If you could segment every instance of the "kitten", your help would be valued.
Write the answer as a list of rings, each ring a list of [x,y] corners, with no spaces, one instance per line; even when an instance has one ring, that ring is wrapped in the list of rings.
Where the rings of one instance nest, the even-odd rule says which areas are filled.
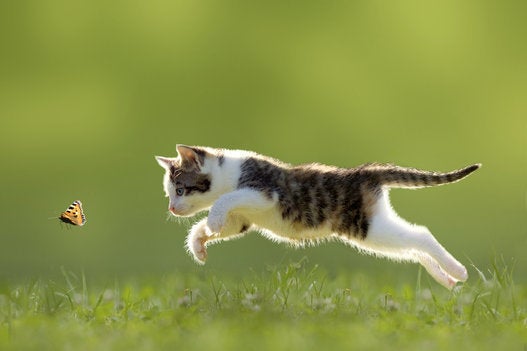
[[[192,226],[186,241],[187,248],[198,263],[204,264],[207,257],[206,248],[209,244],[242,236],[250,230],[257,230],[270,239],[298,246],[313,244],[330,239],[338,239],[355,247],[364,252],[401,261],[419,262],[438,283],[450,289],[458,282],[464,282],[468,277],[466,268],[442,247],[426,227],[411,224],[399,217],[391,207],[388,194],[390,188],[417,188],[440,185],[459,181],[479,168],[478,164],[447,173],[431,172],[385,164],[371,163],[348,169],[316,164],[294,166],[252,152],[177,145],[178,158],[156,157],[157,161],[166,171],[164,178],[164,189],[169,201],[169,211],[176,216],[191,216],[201,211],[209,210],[208,216]]]

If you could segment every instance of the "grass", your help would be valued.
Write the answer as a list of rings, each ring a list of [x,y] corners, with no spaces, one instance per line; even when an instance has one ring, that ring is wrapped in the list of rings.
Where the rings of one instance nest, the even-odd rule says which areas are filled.
[[[5,283],[0,288],[0,350],[245,350],[386,349],[427,350],[462,349],[467,350],[525,350],[527,343],[527,289],[514,283],[511,269],[502,261],[496,262],[489,272],[476,271],[479,278],[451,292],[430,285],[419,275],[415,286],[385,287],[367,275],[343,274],[331,278],[318,268],[303,260],[252,274],[249,279],[233,280],[185,275],[166,276],[150,282],[144,279],[113,282],[107,286],[90,286],[85,276],[62,270],[63,279],[59,282],[35,279],[23,284],[11,286]]]

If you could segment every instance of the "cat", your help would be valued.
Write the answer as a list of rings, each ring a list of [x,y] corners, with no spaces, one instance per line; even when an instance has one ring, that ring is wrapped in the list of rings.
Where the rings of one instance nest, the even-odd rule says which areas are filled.
[[[456,182],[478,169],[482,165],[476,164],[447,173],[432,172],[386,164],[374,163],[364,164],[354,168],[341,168],[314,163],[295,166],[249,151],[233,150],[177,145],[178,158],[156,156],[157,163],[165,169],[163,185],[166,195],[169,199],[169,211],[177,217],[189,217],[208,209],[208,216],[193,225],[186,240],[186,247],[198,264],[204,264],[207,258],[207,245],[242,236],[255,229],[273,241],[288,243],[297,247],[332,239],[339,239],[363,252],[400,261],[419,262],[437,282],[450,290],[458,283],[466,281],[468,277],[466,268],[444,249],[426,227],[411,224],[398,216],[391,206],[388,193],[390,188],[420,188]]]

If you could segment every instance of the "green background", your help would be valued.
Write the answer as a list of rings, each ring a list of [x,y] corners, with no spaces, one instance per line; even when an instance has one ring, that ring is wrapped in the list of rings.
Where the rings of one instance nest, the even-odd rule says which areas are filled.
[[[211,247],[206,267],[197,267],[182,246],[190,222],[169,220],[161,184],[163,170],[156,164],[153,155],[174,156],[176,143],[252,150],[293,163],[318,162],[346,167],[373,161],[446,171],[481,161],[483,168],[459,184],[416,191],[392,190],[392,203],[403,218],[428,226],[442,244],[463,263],[485,269],[496,256],[514,263],[516,279],[527,282],[527,33],[526,2],[446,1],[435,3],[416,1],[274,1],[257,3],[248,1],[15,1],[0,4],[0,126],[1,198],[0,277],[9,279],[60,274],[60,267],[89,274],[92,279],[136,275],[159,275],[178,272],[242,275],[269,265],[304,257],[331,273],[369,271],[390,282],[414,279],[418,266],[393,264],[361,255],[338,242],[300,250],[269,242],[257,235]],[[82,200],[88,222],[83,228],[64,226],[56,218],[74,199]]]

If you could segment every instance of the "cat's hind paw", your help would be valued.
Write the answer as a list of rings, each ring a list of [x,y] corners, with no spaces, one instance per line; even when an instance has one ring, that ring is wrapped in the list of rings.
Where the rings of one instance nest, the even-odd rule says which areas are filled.
[[[426,254],[422,254],[418,256],[418,258],[420,263],[426,270],[436,281],[447,289],[452,290],[460,280],[452,276],[448,273],[430,256]]]

